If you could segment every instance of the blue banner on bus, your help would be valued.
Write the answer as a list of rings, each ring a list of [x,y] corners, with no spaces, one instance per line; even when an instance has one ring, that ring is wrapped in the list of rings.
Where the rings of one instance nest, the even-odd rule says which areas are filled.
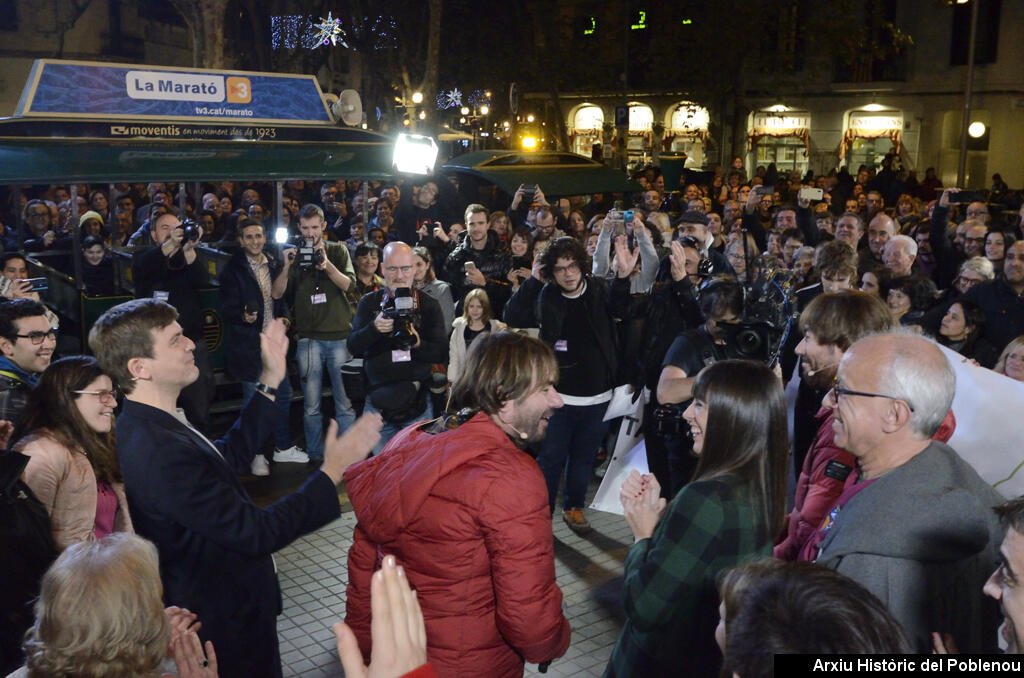
[[[269,122],[331,123],[319,85],[314,76],[189,69],[49,60],[37,60],[15,115],[78,116],[132,118],[142,120]]]

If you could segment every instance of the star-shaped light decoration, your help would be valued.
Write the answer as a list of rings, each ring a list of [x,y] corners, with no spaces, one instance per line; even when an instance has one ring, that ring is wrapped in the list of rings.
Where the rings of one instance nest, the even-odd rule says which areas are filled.
[[[437,106],[439,110],[444,110],[452,108],[457,108],[462,106],[462,93],[457,87],[449,91],[442,91],[437,96]]]
[[[313,38],[316,46],[324,45],[325,46],[329,44],[335,46],[340,42],[343,47],[349,47],[343,38],[345,34],[343,30],[340,26],[340,18],[333,18],[330,10],[326,18],[321,18],[319,22],[312,25],[314,32]]]

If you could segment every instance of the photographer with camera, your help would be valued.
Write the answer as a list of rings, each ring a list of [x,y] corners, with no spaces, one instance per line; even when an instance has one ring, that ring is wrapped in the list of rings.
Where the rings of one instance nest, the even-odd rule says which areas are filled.
[[[343,386],[341,368],[351,358],[346,343],[352,325],[353,307],[346,293],[355,285],[355,275],[347,247],[342,243],[325,241],[327,225],[322,208],[309,203],[299,211],[299,234],[296,247],[285,250],[283,265],[273,282],[272,297],[279,300],[287,292],[294,296],[294,322],[298,338],[296,356],[302,383],[304,399],[303,419],[307,453],[283,461],[303,461],[306,455],[312,461],[323,461],[323,423],[320,409],[324,368],[328,372],[331,383],[338,431],[344,432],[356,420],[353,408]]]
[[[389,439],[406,426],[432,416],[428,397],[433,363],[448,363],[448,337],[439,303],[427,294],[422,294],[414,288],[415,256],[411,247],[401,242],[388,243],[383,252],[384,289],[366,294],[359,300],[348,341],[348,347],[354,357],[363,358],[367,381],[366,411],[380,411],[385,423],[374,454],[380,452]]]
[[[198,257],[195,248],[202,238],[203,229],[191,220],[180,221],[173,206],[165,205],[166,211],[154,211],[149,224],[149,234],[154,247],[135,252],[132,263],[135,298],[152,298],[164,301],[176,309],[183,332],[195,345],[194,353],[195,363],[199,370],[199,377],[181,391],[178,400],[190,422],[201,431],[207,431],[209,424],[209,406],[214,397],[216,386],[207,346],[202,330],[202,311],[198,291],[209,286],[209,274]]]
[[[414,246],[420,238],[417,232],[426,223],[433,225],[437,222],[448,225],[458,219],[455,190],[450,181],[429,179],[417,187],[409,187],[401,192],[393,213],[394,224],[393,233],[396,239]],[[427,227],[433,231],[433,226]]]
[[[693,387],[698,374],[705,366],[733,357],[738,357],[727,343],[726,326],[737,324],[744,313],[744,293],[741,284],[730,278],[721,278],[707,282],[700,290],[698,303],[705,321],[701,326],[682,332],[674,341],[666,354],[656,390],[657,401],[662,407],[655,412],[659,434],[663,437],[668,455],[669,474],[671,479],[670,497],[691,479],[697,460],[692,453],[692,441],[685,433],[687,428],[681,415],[692,399]]]

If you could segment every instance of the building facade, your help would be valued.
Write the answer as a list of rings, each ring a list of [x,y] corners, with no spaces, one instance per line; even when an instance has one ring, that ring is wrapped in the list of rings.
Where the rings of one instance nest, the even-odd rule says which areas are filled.
[[[605,161],[614,161],[617,136],[624,132],[629,166],[650,162],[662,151],[685,151],[689,156],[687,167],[706,168],[728,163],[733,154],[743,157],[748,172],[772,162],[780,169],[822,174],[844,165],[854,171],[862,165],[878,167],[884,155],[896,146],[904,166],[923,177],[925,168],[934,167],[945,186],[956,186],[965,95],[971,2],[980,2],[966,166],[966,188],[988,187],[995,172],[1012,187],[1024,186],[1024,43],[1024,1],[974,0],[964,3],[930,3],[926,12],[916,0],[882,0],[893,21],[912,40],[899,54],[876,58],[870,44],[864,46],[864,56],[849,64],[829,63],[825,69],[809,55],[804,66],[770,92],[748,86],[738,102],[693,101],[684,93],[647,93],[561,94],[562,108],[571,150],[588,156],[595,141],[602,141]],[[537,92],[524,97],[541,115],[551,109],[548,94]],[[615,126],[615,108],[629,105],[629,127],[624,130]],[[752,73],[745,82],[759,83],[757,75]]]

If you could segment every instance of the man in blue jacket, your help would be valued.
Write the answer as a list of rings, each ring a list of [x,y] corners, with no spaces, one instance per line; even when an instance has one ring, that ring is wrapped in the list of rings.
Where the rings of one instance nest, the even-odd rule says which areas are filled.
[[[136,533],[153,541],[159,550],[165,603],[191,609],[202,620],[201,637],[214,643],[222,675],[277,678],[282,676],[275,619],[281,610],[280,592],[271,553],[340,516],[337,487],[348,464],[365,457],[379,438],[380,419],[373,415],[364,416],[340,438],[333,422],[325,443],[325,464],[299,490],[262,509],[252,503],[236,476],[248,470],[255,451],[268,439],[274,422],[276,387],[284,379],[287,342],[283,321],[274,320],[260,336],[262,370],[256,391],[225,438],[212,442],[193,427],[176,404],[179,392],[198,377],[191,340],[184,335],[172,306],[155,299],[136,299],[111,308],[95,322],[88,341],[104,371],[122,387],[127,397],[117,424],[118,455]]]

